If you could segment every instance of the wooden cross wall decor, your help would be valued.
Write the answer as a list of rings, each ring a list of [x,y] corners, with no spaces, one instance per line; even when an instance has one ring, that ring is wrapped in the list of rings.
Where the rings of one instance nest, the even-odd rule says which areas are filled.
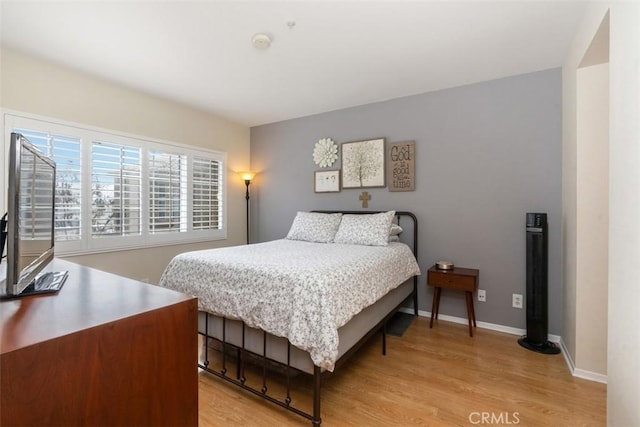
[[[368,193],[369,192],[364,191],[359,197],[359,200],[362,201],[362,207],[364,208],[368,208],[368,202],[371,198]]]

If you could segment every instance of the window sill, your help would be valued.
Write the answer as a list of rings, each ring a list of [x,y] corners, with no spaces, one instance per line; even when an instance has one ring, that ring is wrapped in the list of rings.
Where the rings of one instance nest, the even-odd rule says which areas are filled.
[[[167,241],[157,242],[135,245],[129,245],[125,246],[85,249],[63,250],[59,249],[55,249],[55,256],[61,258],[75,256],[79,256],[97,254],[103,253],[120,252],[170,246],[184,245],[214,241],[226,240],[227,236],[221,236],[194,238],[186,239],[178,241]]]

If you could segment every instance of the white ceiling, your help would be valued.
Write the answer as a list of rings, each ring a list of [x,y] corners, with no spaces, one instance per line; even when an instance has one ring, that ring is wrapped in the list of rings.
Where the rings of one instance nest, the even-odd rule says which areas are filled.
[[[521,2],[517,1],[280,1],[1,1],[1,42],[6,47],[90,73],[126,86],[203,109],[242,124],[252,126],[461,85],[561,66],[586,5],[582,2],[552,1]],[[263,31],[273,39],[269,50],[257,50],[251,43],[252,35]],[[292,29],[286,24],[295,21]]]

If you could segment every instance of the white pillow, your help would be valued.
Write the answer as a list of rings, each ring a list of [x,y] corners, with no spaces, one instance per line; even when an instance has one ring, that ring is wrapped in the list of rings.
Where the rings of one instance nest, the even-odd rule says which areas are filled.
[[[375,246],[387,246],[390,233],[391,224],[395,215],[395,210],[377,214],[347,214],[343,215],[340,225],[334,239],[334,243],[353,244]]]
[[[392,223],[390,227],[390,236],[396,236],[402,233],[403,229],[399,225],[395,224]]]
[[[291,240],[300,240],[312,242],[327,243],[332,242],[340,224],[342,215],[343,214],[337,213],[332,214],[309,212],[298,212],[286,237]]]
[[[400,240],[399,235],[402,233],[403,229],[398,224],[392,223],[390,227],[390,231],[389,235],[388,242],[399,242]]]

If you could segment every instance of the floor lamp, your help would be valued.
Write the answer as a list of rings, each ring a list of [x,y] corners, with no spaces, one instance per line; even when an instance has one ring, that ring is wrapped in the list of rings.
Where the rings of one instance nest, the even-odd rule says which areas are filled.
[[[245,172],[241,172],[239,173],[245,183],[246,187],[246,192],[245,196],[246,202],[246,236],[247,244],[251,243],[250,242],[250,222],[249,207],[250,195],[249,188],[251,181],[254,177],[256,173],[254,172],[247,171]]]

